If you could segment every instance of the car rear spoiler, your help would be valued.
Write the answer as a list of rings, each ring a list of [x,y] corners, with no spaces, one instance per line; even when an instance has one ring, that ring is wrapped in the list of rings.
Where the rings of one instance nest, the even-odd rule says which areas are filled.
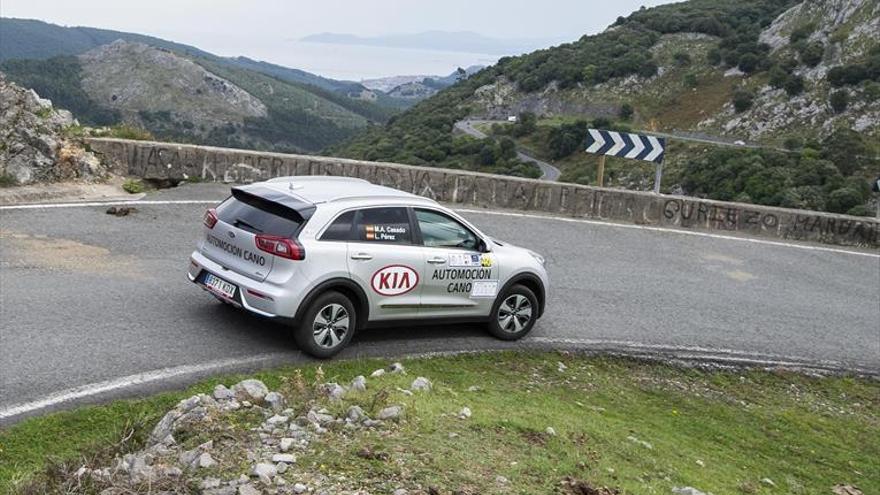
[[[258,184],[232,187],[232,196],[238,200],[260,209],[279,216],[300,222],[307,222],[317,209],[315,205],[300,198],[281,191]]]

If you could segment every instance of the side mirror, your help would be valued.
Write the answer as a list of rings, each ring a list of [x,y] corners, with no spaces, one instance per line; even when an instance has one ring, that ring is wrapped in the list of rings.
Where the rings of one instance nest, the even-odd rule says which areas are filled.
[[[478,238],[476,247],[478,252],[482,253],[486,253],[489,252],[488,246],[485,240],[481,238]]]

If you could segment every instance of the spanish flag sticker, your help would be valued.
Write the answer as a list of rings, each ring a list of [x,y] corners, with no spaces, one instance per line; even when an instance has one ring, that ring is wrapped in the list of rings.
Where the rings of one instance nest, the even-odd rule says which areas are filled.
[[[366,240],[375,240],[375,226],[373,225],[366,225],[365,228],[365,234]]]

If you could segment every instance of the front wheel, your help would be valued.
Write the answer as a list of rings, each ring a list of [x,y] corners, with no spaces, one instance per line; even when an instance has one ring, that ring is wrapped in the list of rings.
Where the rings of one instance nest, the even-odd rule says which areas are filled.
[[[538,302],[536,297],[530,289],[522,285],[513,285],[498,298],[494,306],[488,327],[490,333],[497,338],[504,340],[518,340],[530,332],[534,325],[537,318],[538,308]]]
[[[301,350],[317,358],[329,358],[341,351],[350,341],[356,327],[357,316],[353,304],[345,295],[334,291],[330,291],[320,295],[311,303],[294,330],[294,339]]]

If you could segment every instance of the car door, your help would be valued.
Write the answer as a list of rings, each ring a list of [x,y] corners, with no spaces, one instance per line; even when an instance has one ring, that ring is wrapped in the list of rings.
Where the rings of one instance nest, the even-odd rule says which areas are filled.
[[[498,266],[494,255],[481,251],[484,244],[477,234],[461,222],[444,212],[429,208],[414,208],[414,215],[424,249],[424,262],[422,269],[421,317],[464,317],[485,316],[490,313],[498,287]]]
[[[424,256],[422,247],[414,243],[415,236],[408,208],[399,206],[360,208],[353,215],[353,230],[347,247],[348,255],[348,269],[352,279],[362,287],[368,297],[370,306],[370,321],[413,318],[418,315],[422,288],[421,268],[424,263]]]

